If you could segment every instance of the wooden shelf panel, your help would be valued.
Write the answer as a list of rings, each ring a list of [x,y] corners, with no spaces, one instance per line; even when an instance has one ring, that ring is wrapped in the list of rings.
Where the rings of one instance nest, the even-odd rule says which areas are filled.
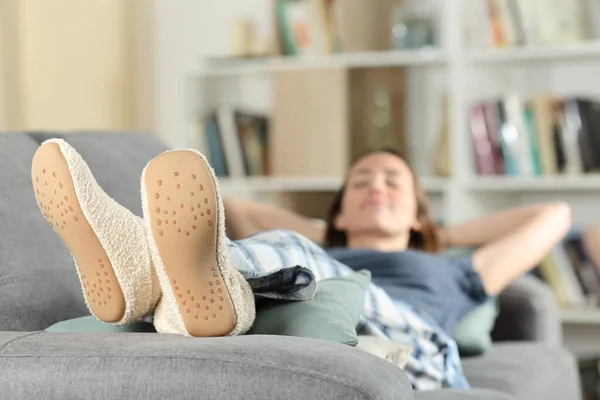
[[[502,49],[486,49],[468,50],[466,53],[467,60],[473,63],[502,63],[530,61],[572,60],[576,58],[591,58],[596,57],[600,60],[600,41],[583,42],[559,45],[555,44],[545,45],[518,46]]]
[[[600,325],[600,308],[592,308],[590,309],[561,310],[561,319],[564,324],[583,325]]]
[[[264,74],[278,71],[335,68],[357,68],[403,66],[415,66],[442,65],[446,63],[447,57],[443,51],[436,49],[425,49],[423,50],[382,51],[346,53],[323,55],[288,57],[273,57],[250,59],[208,59],[201,73],[205,76],[223,76],[257,74]]]
[[[473,191],[486,192],[564,192],[587,191],[600,191],[600,174],[588,174],[590,175],[556,176],[528,177],[477,177],[472,179],[468,184],[468,188]]]

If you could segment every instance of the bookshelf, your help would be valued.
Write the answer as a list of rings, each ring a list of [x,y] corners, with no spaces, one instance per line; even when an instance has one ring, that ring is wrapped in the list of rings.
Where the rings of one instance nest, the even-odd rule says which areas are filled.
[[[380,51],[292,57],[272,57],[253,59],[231,59],[206,56],[191,74],[195,83],[199,81],[238,79],[255,75],[267,77],[282,71],[309,71],[314,70],[404,67],[408,70],[436,69],[456,84],[448,83],[447,87],[453,105],[450,110],[450,134],[452,141],[449,145],[454,171],[453,177],[443,178],[428,176],[431,171],[419,175],[429,193],[445,196],[456,201],[469,203],[469,198],[474,193],[492,193],[509,195],[519,193],[568,192],[572,194],[600,192],[600,175],[521,177],[482,177],[473,173],[470,138],[454,133],[469,131],[463,116],[473,100],[473,91],[477,89],[469,84],[469,73],[478,73],[477,69],[492,66],[502,69],[510,68],[510,64],[573,62],[600,62],[600,41],[551,45],[533,45],[486,49],[470,49],[457,37],[451,37],[459,30],[455,23],[449,23],[444,30],[450,34],[444,47],[420,50]],[[332,191],[338,188],[341,177],[322,178],[288,176],[284,177],[236,178],[222,180],[232,192],[259,192]],[[454,207],[451,200],[446,206],[447,212],[458,220],[471,217],[482,211],[480,207],[471,208],[476,212],[471,214],[465,206]],[[453,0],[444,5],[445,21],[455,12],[450,10]],[[208,86],[205,82],[195,87]]]
[[[476,173],[468,116],[472,105],[482,98],[499,97],[508,92],[526,96],[549,92],[562,96],[583,94],[600,99],[600,81],[596,78],[600,67],[600,38],[551,44],[533,44],[488,48],[475,47],[466,41],[467,18],[477,0],[439,0],[440,21],[439,47],[422,50],[361,50],[340,54],[290,57],[245,58],[226,58],[226,33],[219,27],[228,21],[207,19],[201,24],[186,15],[210,15],[213,9],[191,2],[186,11],[163,13],[165,26],[177,26],[182,21],[190,21],[182,32],[164,29],[164,43],[188,43],[175,58],[171,47],[163,50],[162,85],[157,94],[158,106],[159,134],[176,146],[195,146],[189,139],[198,133],[197,116],[216,102],[234,100],[272,113],[276,108],[273,99],[274,83],[281,74],[311,73],[321,71],[360,71],[397,68],[405,73],[405,96],[403,106],[407,116],[403,129],[409,139],[407,154],[425,189],[434,200],[435,213],[446,223],[458,222],[506,207],[537,201],[562,200],[571,204],[575,225],[599,223],[600,175],[593,174],[540,176],[536,177],[480,176]],[[343,175],[338,167],[335,173],[319,174],[287,174],[278,176],[221,178],[224,195],[262,196],[284,193],[300,196],[314,192],[330,194],[339,188]],[[600,353],[600,309],[562,310],[561,316],[565,329],[565,341],[580,354]],[[443,122],[440,101],[441,93],[447,93],[449,105],[447,111],[448,151],[451,176],[437,177],[430,162],[435,158],[434,140]],[[323,133],[323,137],[348,145],[341,133],[351,131],[352,119]],[[221,32],[221,41],[216,34],[194,48],[187,35],[193,32],[196,39],[205,36],[202,28]],[[264,2],[239,0],[239,7],[258,13],[267,13]],[[332,163],[342,163],[332,150],[328,150],[318,154],[333,155]],[[587,344],[578,348],[581,339]]]

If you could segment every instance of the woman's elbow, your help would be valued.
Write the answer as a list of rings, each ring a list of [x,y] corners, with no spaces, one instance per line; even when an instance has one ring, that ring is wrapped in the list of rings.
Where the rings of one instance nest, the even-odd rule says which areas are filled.
[[[544,205],[543,213],[545,217],[551,219],[555,228],[561,239],[568,233],[571,228],[572,223],[572,219],[571,208],[569,204],[561,201],[562,202],[555,202]]]

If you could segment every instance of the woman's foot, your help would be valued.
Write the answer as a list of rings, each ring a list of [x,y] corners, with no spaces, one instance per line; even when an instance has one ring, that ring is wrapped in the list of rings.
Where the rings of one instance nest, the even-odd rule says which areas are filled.
[[[65,243],[74,258],[86,301],[91,313],[101,321],[118,325],[127,324],[146,314],[155,307],[160,296],[160,290],[151,262],[143,221],[108,196],[98,185],[84,160],[68,143],[59,139],[53,139],[43,143],[36,152],[32,161],[32,183],[37,203],[44,216]]]
[[[193,336],[220,336],[244,333],[250,328],[254,320],[254,298],[250,287],[237,270],[228,264],[225,240],[223,207],[214,173],[201,153],[189,150],[178,150],[164,153],[153,159],[147,166],[142,177],[142,190],[144,215],[151,238],[149,240],[155,264],[163,292],[163,297],[155,313],[154,321],[157,331],[163,333],[176,333]]]

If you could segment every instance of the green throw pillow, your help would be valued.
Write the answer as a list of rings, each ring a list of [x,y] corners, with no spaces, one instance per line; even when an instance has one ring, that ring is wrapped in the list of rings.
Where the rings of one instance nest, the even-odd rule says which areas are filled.
[[[75,333],[85,333],[92,332],[96,333],[109,332],[156,332],[152,323],[141,321],[136,321],[131,324],[123,326],[115,326],[102,322],[91,316],[84,316],[86,317],[75,318],[57,323],[45,329],[46,332]]]
[[[457,344],[461,356],[473,356],[482,354],[491,349],[492,345],[491,333],[493,329],[499,312],[497,298],[491,298],[485,303],[472,310],[461,319],[456,326],[453,333],[453,337]],[[448,257],[466,257],[473,254],[476,248],[448,248],[442,253]]]
[[[354,346],[358,343],[358,339],[356,329],[363,311],[366,291],[371,281],[371,275],[369,271],[363,270],[347,276],[327,279],[319,282],[317,291],[313,299],[304,301],[287,301],[273,300],[257,307],[256,321],[248,334],[264,334],[306,337],[326,340]]]
[[[491,299],[472,310],[463,317],[456,326],[454,330],[453,337],[456,342],[461,356],[473,356],[483,354],[490,350],[492,346],[491,334],[499,311],[496,297]]]

